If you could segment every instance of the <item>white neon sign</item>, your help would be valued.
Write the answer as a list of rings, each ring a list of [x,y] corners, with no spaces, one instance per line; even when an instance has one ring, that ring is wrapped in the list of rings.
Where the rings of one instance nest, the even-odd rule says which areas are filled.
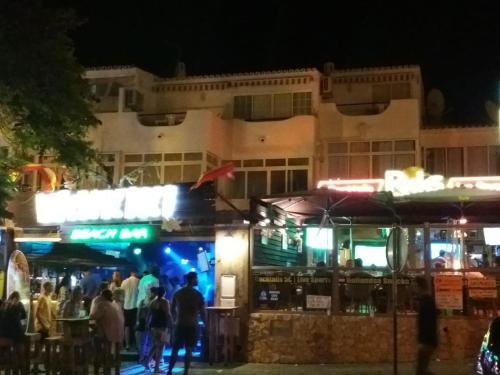
[[[458,188],[473,189],[495,191],[500,191],[500,176],[468,177],[451,177],[446,181],[444,177],[440,175],[425,175],[423,170],[416,171],[413,175],[409,175],[403,171],[395,170],[389,170],[385,172],[385,179],[345,180],[324,180],[319,182],[317,188],[326,188],[338,191],[358,193],[372,193],[382,191],[388,191],[392,192],[394,196],[404,196],[412,194]]]
[[[176,208],[178,188],[174,185],[167,185],[163,186],[143,187],[133,187],[111,190],[83,190],[75,191],[63,190],[51,193],[38,193],[35,198],[37,221],[41,224],[60,224],[74,222],[96,222],[117,220],[134,221],[155,220],[172,218]]]

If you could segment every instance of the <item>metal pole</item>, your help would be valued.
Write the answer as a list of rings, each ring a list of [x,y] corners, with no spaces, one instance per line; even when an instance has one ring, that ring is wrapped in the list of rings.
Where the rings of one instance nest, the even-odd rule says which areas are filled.
[[[332,265],[333,269],[332,276],[332,301],[331,310],[332,314],[338,314],[340,309],[339,279],[339,267],[338,258],[339,250],[338,246],[337,227],[333,222],[331,227],[333,228],[332,232],[333,242],[332,241],[333,249],[333,254]]]
[[[399,231],[397,226],[394,226],[393,229],[393,261],[392,278],[392,282],[393,312],[393,374],[396,375],[398,374],[398,348],[397,333],[398,329],[397,320],[397,274],[399,267]]]

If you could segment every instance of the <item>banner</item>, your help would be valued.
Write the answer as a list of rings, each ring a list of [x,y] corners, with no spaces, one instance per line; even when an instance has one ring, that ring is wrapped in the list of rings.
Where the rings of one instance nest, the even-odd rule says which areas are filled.
[[[458,275],[436,275],[434,279],[435,298],[436,308],[440,309],[463,310],[463,283],[462,276]]]

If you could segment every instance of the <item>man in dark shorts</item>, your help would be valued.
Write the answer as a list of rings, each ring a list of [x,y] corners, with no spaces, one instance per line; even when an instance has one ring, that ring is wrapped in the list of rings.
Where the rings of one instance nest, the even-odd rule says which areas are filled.
[[[186,285],[175,293],[172,299],[172,313],[175,318],[174,338],[172,352],[169,363],[169,369],[167,374],[171,375],[177,359],[179,350],[184,344],[186,353],[185,356],[184,374],[187,375],[189,370],[192,355],[192,351],[195,346],[198,333],[198,316],[205,322],[205,303],[202,294],[194,288],[198,285],[198,278],[196,272],[191,272],[186,275]]]
[[[424,277],[418,277],[415,279],[419,296],[418,301],[417,332],[417,340],[418,348],[416,368],[416,375],[428,375],[432,374],[428,369],[432,356],[438,344],[437,329],[437,312],[434,300],[430,293],[427,281]]]

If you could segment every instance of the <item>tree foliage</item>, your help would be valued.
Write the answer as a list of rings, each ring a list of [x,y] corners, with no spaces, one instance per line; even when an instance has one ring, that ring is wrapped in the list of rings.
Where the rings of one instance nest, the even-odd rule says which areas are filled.
[[[98,121],[92,113],[90,90],[88,84],[82,77],[84,70],[75,59],[73,44],[67,33],[79,25],[72,10],[45,7],[39,2],[23,0],[0,2],[0,144],[5,143],[10,147],[9,157],[2,157],[0,164],[0,218],[5,216],[6,203],[12,194],[13,184],[10,178],[12,169],[29,160],[32,155],[52,155],[56,162],[71,168],[84,169],[95,159],[95,152],[90,144],[85,138],[89,128],[97,125]]]

